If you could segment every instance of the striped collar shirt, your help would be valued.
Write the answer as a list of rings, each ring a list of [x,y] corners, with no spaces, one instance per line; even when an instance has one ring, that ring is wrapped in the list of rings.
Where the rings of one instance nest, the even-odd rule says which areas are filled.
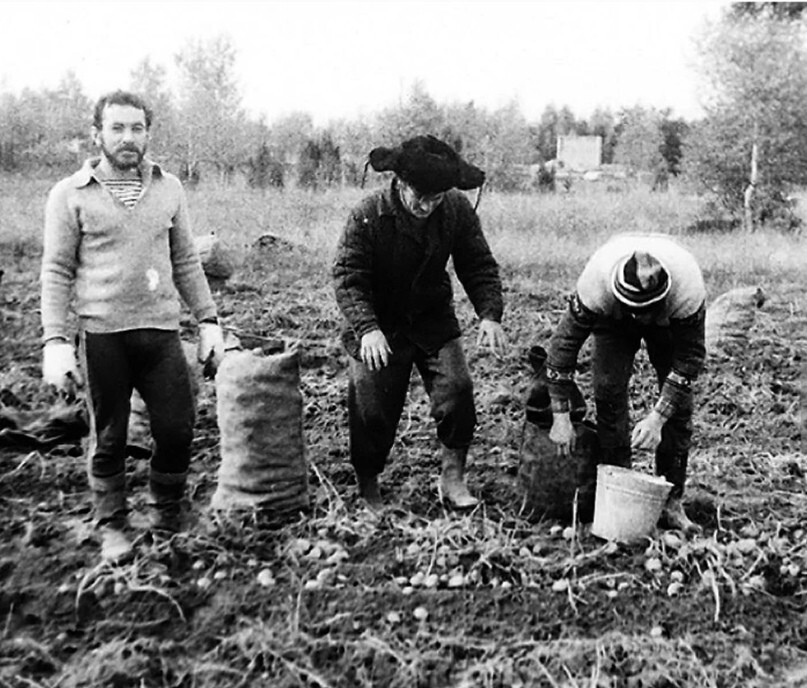
[[[143,183],[141,179],[138,178],[134,179],[102,179],[100,183],[128,208],[132,208],[137,202],[142,194],[143,188]]]

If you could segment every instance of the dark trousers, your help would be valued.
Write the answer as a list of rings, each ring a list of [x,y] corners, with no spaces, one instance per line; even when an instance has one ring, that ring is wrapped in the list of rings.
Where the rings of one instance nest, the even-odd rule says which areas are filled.
[[[656,373],[660,388],[672,368],[673,342],[668,328],[650,325],[642,325],[633,321],[621,321],[597,326],[594,331],[593,382],[598,432],[604,463],[629,467],[632,461],[630,443],[628,386],[633,369],[634,358],[642,339],[646,345],[649,359]],[[655,454],[656,472],[674,485],[670,496],[680,497],[683,493],[692,434],[692,398],[688,396],[685,403],[676,410],[663,426],[660,443]]]
[[[434,354],[427,354],[408,342],[395,342],[389,365],[378,371],[372,371],[360,361],[350,358],[348,397],[348,409],[351,461],[357,474],[364,476],[377,475],[382,471],[393,442],[408,390],[413,364],[418,370],[431,403],[430,414],[436,423],[438,438],[444,446],[454,449],[467,448],[471,443],[476,422],[472,381],[459,338],[448,342]]]
[[[144,401],[148,411],[153,443],[151,470],[159,473],[178,474],[188,470],[195,417],[195,406],[189,371],[178,332],[152,329],[141,329],[107,334],[82,333],[82,350],[87,380],[90,417],[91,447],[88,470],[91,477],[106,478],[124,474],[130,401],[133,389],[137,389]]]

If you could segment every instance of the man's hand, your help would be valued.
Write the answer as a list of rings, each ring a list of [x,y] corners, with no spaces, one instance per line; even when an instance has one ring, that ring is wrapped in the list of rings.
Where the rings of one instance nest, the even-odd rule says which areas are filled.
[[[477,347],[487,343],[490,350],[495,356],[500,357],[504,355],[507,343],[504,331],[500,323],[489,319],[481,319],[480,326],[477,342]]]
[[[211,323],[200,323],[199,328],[199,339],[197,355],[199,362],[205,364],[206,369],[210,367],[210,373],[214,376],[225,355],[225,346],[223,334],[221,327],[217,324]]]
[[[74,345],[60,340],[52,340],[45,344],[43,351],[42,377],[44,382],[55,387],[60,391],[70,397],[75,397],[78,388],[83,385],[83,380],[78,368]]]
[[[379,370],[387,365],[392,351],[383,332],[379,328],[364,334],[361,339],[360,350],[360,355],[361,359],[367,367],[374,371]]]
[[[553,421],[549,436],[550,440],[556,444],[558,453],[561,456],[568,455],[574,450],[576,439],[576,433],[570,417],[570,413],[567,412],[563,413],[553,413]]]
[[[636,424],[632,432],[631,439],[631,449],[655,450],[661,441],[661,431],[664,424],[665,420],[657,411],[653,410],[646,417]]]

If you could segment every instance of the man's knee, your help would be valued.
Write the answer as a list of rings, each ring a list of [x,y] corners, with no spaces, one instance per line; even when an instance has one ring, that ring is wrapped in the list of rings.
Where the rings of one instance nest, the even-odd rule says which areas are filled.
[[[473,400],[473,383],[469,374],[463,374],[454,376],[451,380],[448,386],[448,395],[460,402],[458,403],[466,403]]]
[[[452,376],[444,381],[432,391],[432,415],[437,419],[451,415],[466,415],[473,412],[474,406],[473,384],[469,375],[462,374]]]
[[[151,421],[151,431],[155,442],[158,446],[182,449],[190,446],[193,440],[194,424],[194,414],[189,412],[180,417],[175,417]]]

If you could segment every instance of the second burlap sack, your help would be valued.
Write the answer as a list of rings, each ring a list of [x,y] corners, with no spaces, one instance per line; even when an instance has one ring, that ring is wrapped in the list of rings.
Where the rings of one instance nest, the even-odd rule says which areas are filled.
[[[530,348],[528,359],[533,371],[533,379],[525,410],[525,417],[519,453],[518,482],[522,498],[521,513],[525,518],[536,521],[547,518],[570,522],[576,516],[579,522],[590,522],[593,516],[597,464],[600,460],[599,440],[594,425],[584,420],[586,413],[585,400],[577,385],[573,383],[570,415],[576,432],[576,447],[569,456],[559,454],[556,446],[549,437],[553,417],[546,375],[547,351],[538,345]]]
[[[228,353],[219,369],[216,378],[218,423],[220,432],[221,463],[218,472],[218,483],[211,502],[211,509],[223,511],[254,508],[277,513],[284,513],[307,508],[309,504],[307,468],[302,423],[303,404],[300,388],[299,359],[296,352],[264,356],[245,351]]]

